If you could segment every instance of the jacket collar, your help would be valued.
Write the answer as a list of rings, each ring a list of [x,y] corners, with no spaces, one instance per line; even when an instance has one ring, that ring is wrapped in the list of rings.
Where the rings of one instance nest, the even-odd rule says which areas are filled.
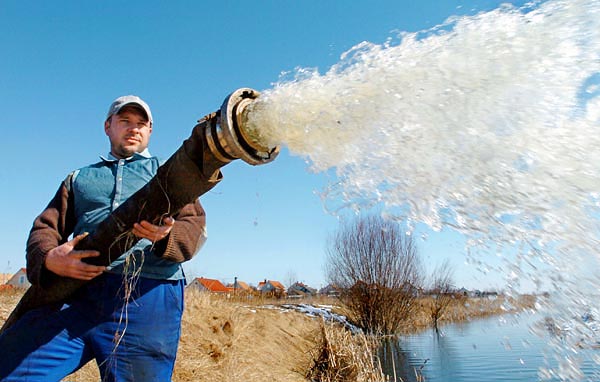
[[[134,153],[131,157],[125,158],[126,161],[130,161],[138,159],[144,159],[151,158],[151,154],[147,148],[142,151],[143,152],[138,153]],[[117,159],[110,151],[107,155],[108,156],[103,156],[101,155],[100,157],[103,161],[111,163],[120,161],[118,157]]]

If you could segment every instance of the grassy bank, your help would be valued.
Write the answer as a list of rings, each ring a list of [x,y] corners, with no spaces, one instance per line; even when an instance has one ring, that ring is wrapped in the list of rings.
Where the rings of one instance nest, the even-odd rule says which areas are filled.
[[[533,309],[536,300],[535,296],[525,295],[517,298],[513,298],[504,296],[499,296],[495,298],[459,298],[452,301],[446,309],[439,321],[439,325],[458,322],[464,322],[496,315],[512,313],[525,309]],[[413,333],[428,328],[432,326],[430,314],[433,301],[431,297],[424,297],[417,300],[419,305],[414,314],[409,320],[407,320],[401,330],[401,333]]]
[[[222,381],[306,381],[312,379],[323,381],[382,381],[383,377],[371,355],[374,344],[363,336],[353,336],[342,328],[323,324],[321,319],[291,310],[278,309],[277,304],[284,301],[236,301],[198,293],[187,293],[179,352],[173,378],[173,382]],[[442,323],[470,320],[495,314],[505,313],[509,310],[533,306],[533,298],[516,301],[500,297],[494,300],[482,299],[459,299],[453,302],[441,320]],[[406,324],[402,331],[413,332],[430,326],[430,319],[427,313],[431,300],[427,298],[420,298],[418,312]],[[21,295],[17,292],[2,292],[0,296],[0,320],[4,322]],[[91,363],[68,378],[70,382],[100,381],[95,365]],[[308,303],[338,305],[336,300],[320,299]],[[336,307],[338,313],[344,313],[342,308]]]

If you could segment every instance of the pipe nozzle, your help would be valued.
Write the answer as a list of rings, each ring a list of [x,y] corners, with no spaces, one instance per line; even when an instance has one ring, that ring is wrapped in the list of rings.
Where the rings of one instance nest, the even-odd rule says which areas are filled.
[[[253,130],[248,129],[246,124],[248,111],[247,106],[253,102],[259,95],[258,91],[248,88],[240,88],[231,93],[224,101],[220,110],[220,117],[217,123],[210,128],[207,128],[205,132],[209,148],[218,159],[224,162],[229,162],[235,159],[240,159],[252,165],[258,165],[267,163],[273,161],[279,153],[279,146],[269,147],[263,142],[258,132]]]

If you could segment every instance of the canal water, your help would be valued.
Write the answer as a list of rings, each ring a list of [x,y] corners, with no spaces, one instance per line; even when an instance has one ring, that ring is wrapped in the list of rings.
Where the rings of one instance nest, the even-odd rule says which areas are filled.
[[[412,382],[502,382],[561,381],[600,381],[600,367],[596,362],[600,356],[600,350],[585,345],[572,349],[566,349],[561,346],[560,336],[548,330],[540,315],[523,314],[516,316],[506,316],[477,320],[468,323],[443,326],[438,334],[433,330],[428,330],[421,333],[401,337],[396,341],[387,341],[380,350],[380,356],[385,373],[397,381]]]

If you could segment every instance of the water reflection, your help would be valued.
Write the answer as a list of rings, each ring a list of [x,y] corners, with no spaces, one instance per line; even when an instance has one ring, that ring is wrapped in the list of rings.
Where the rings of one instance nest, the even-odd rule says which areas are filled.
[[[414,335],[400,337],[396,340],[389,340],[383,343],[379,352],[384,372],[394,380],[408,382],[467,382],[576,381],[600,381],[600,368],[596,362],[600,357],[600,351],[596,349],[577,349],[573,355],[579,364],[580,377],[574,379],[573,374],[565,372],[562,365],[567,358],[558,359],[550,347],[551,340],[548,336],[533,335],[529,327],[542,317],[535,316],[510,316],[476,321],[465,324],[443,326],[440,332],[430,330]]]
[[[397,339],[390,338],[384,340],[378,352],[378,356],[381,361],[384,373],[389,376],[396,376],[396,378],[406,382],[419,382],[414,372],[412,372],[412,367],[410,364],[410,358],[406,350],[401,348],[400,343]]]

